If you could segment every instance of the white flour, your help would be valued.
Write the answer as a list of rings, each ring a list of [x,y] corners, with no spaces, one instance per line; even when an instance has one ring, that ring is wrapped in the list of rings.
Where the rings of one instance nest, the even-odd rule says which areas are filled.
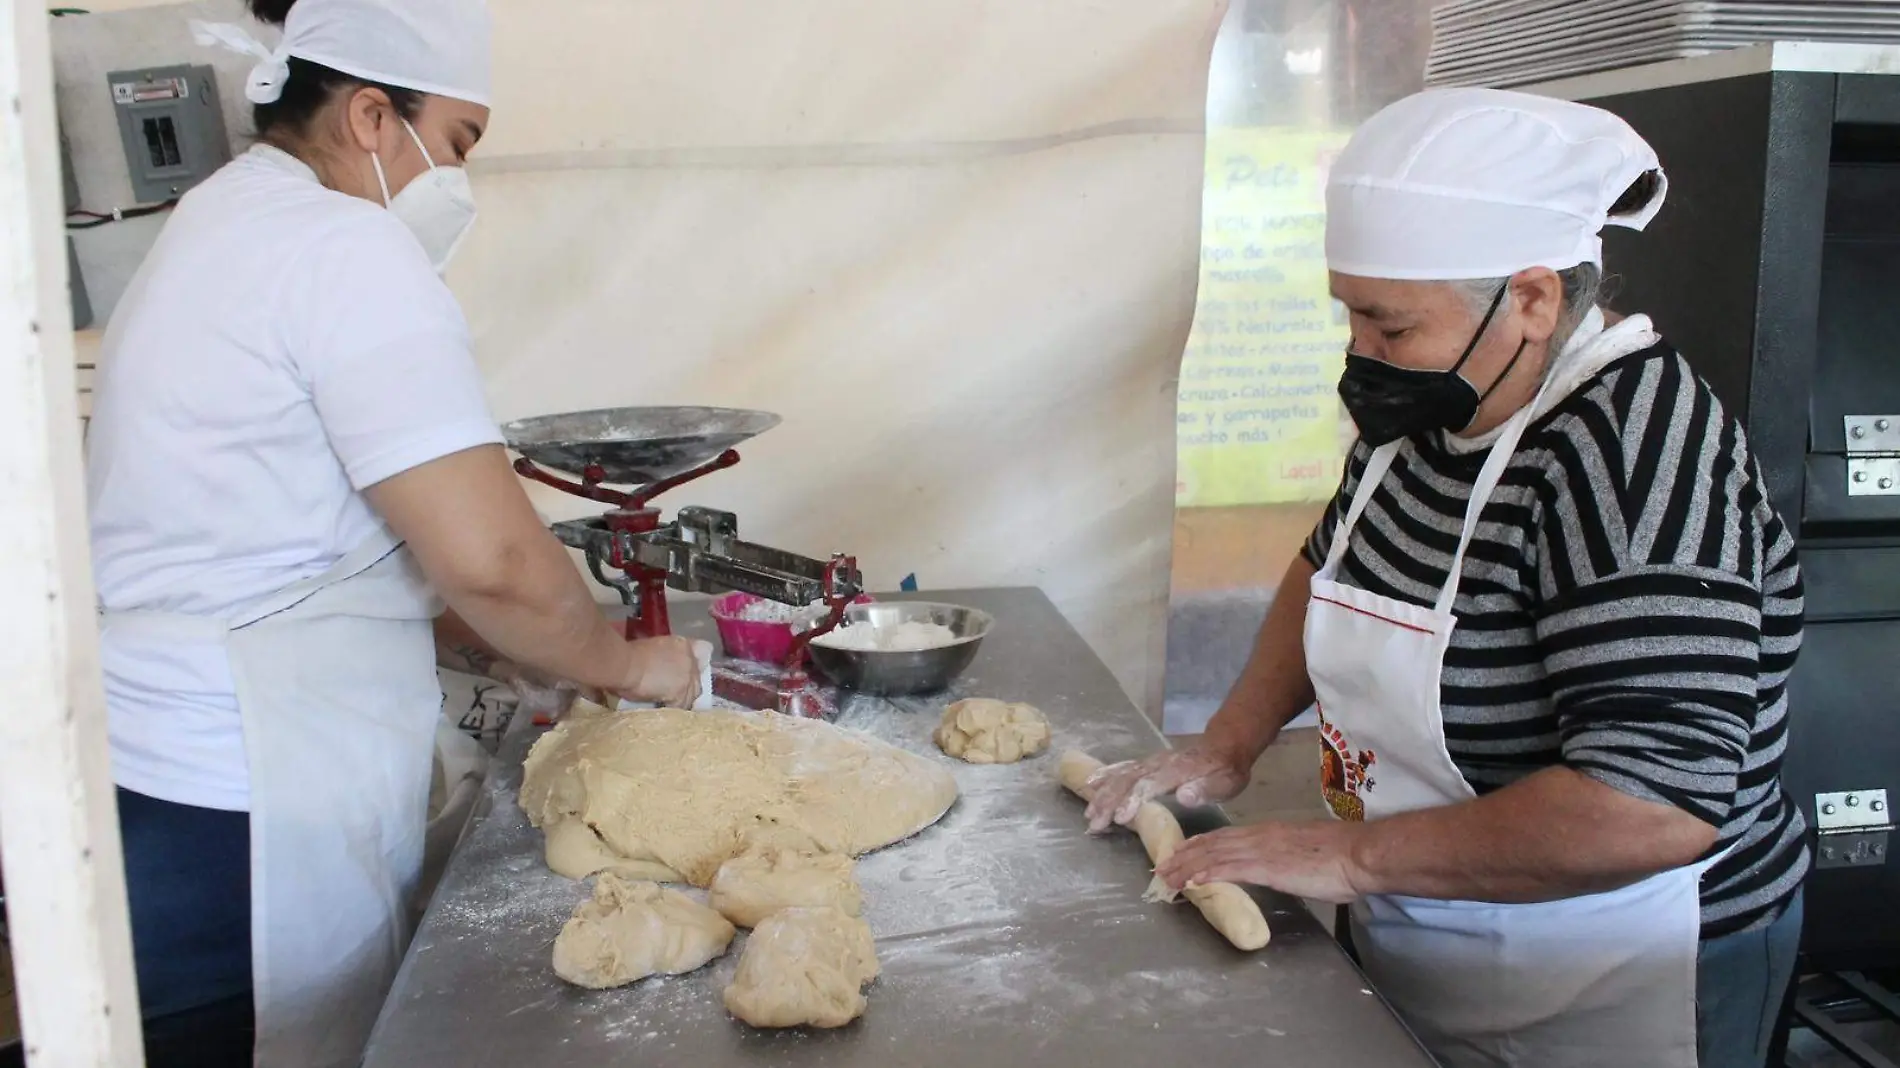
[[[840,628],[812,640],[814,644],[835,649],[854,651],[919,651],[943,647],[956,643],[959,639],[955,632],[946,625],[914,621],[905,621],[889,627],[880,627],[865,623]]]
[[[794,633],[811,627],[828,615],[830,608],[822,602],[804,606],[793,606],[765,600],[756,600],[745,604],[736,614],[737,619],[752,622],[786,623],[792,625]]]

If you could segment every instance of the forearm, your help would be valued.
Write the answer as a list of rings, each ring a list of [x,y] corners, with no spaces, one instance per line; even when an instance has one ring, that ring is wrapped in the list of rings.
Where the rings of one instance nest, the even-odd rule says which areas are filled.
[[[505,662],[503,655],[477,633],[452,609],[448,609],[434,621],[438,667],[473,675],[492,678],[492,673],[497,664]]]
[[[508,581],[440,591],[451,608],[438,628],[438,657],[444,654],[444,626],[450,629],[449,637],[465,639],[451,644],[446,650],[487,675],[497,662],[512,661],[551,676],[598,689],[610,689],[625,682],[627,642],[608,622],[564,552],[551,537],[545,551],[524,553],[521,566]]]
[[[1552,767],[1476,800],[1415,811],[1357,826],[1349,851],[1354,885],[1362,893],[1396,894],[1426,898],[1515,903],[1545,901],[1616,889],[1656,873],[1695,861],[1715,842],[1716,829],[1675,807],[1626,795],[1566,767]]]
[[[1223,751],[1249,766],[1273,741],[1283,727],[1313,703],[1313,690],[1306,668],[1303,643],[1307,604],[1314,570],[1304,557],[1297,555],[1283,577],[1243,671],[1205,731],[1204,744]]]

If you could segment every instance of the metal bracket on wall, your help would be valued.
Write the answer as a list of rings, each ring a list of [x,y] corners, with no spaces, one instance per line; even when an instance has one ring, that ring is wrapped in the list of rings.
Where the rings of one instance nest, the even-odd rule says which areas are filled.
[[[1819,835],[1817,867],[1828,868],[1883,865],[1887,859],[1888,839],[1893,826],[1886,789],[1817,793],[1815,807]]]
[[[1848,496],[1900,495],[1900,415],[1849,415],[1844,417],[1848,486]]]

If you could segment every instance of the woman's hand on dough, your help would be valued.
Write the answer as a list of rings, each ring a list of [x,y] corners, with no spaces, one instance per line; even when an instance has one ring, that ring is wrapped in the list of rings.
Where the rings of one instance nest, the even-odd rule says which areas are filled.
[[[1365,884],[1352,859],[1352,842],[1365,825],[1326,820],[1303,822],[1270,821],[1242,827],[1230,827],[1188,839],[1170,857],[1156,868],[1156,875],[1173,890],[1216,882],[1241,883],[1268,887],[1282,893],[1332,904],[1347,904],[1363,896],[1358,887]]]
[[[700,694],[700,668],[690,640],[677,635],[639,640],[628,643],[629,662],[624,674],[625,682],[614,691],[618,696],[633,702],[648,702],[681,709],[692,709]]]
[[[1157,754],[1141,760],[1104,767],[1089,779],[1094,791],[1087,809],[1090,833],[1103,833],[1113,824],[1130,824],[1143,803],[1172,794],[1182,805],[1195,806],[1216,803],[1236,797],[1248,783],[1251,766],[1239,766],[1235,759],[1210,747],[1201,745]]]

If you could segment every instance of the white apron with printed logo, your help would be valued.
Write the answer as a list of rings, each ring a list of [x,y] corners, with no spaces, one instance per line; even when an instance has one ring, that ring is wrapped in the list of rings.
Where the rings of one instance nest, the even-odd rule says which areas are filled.
[[[1353,937],[1368,976],[1446,1068],[1629,1066],[1691,1068],[1696,1066],[1695,987],[1700,928],[1699,884],[1706,862],[1661,873],[1615,891],[1535,904],[1496,904],[1375,894],[1352,906]],[[1507,423],[1474,485],[1456,555],[1436,604],[1430,609],[1368,593],[1335,580],[1355,527],[1402,443],[1376,449],[1333,538],[1329,557],[1312,580],[1304,650],[1321,716],[1323,793],[1336,818],[1361,821],[1470,800],[1476,795],[1447,753],[1440,702],[1442,666],[1456,622],[1453,613],[1464,557],[1484,508],[1536,407],[1535,401]]]

